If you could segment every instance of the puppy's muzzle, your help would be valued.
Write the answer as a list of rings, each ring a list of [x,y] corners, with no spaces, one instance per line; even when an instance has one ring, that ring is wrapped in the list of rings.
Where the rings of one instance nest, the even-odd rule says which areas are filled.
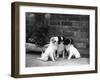
[[[52,43],[56,43],[56,41],[52,41]]]

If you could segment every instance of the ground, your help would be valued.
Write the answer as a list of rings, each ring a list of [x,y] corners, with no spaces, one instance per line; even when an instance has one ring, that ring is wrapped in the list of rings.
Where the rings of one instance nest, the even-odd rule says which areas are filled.
[[[66,59],[68,58],[64,58],[64,59],[60,57],[59,59],[54,62],[50,60],[48,61],[42,61],[38,59],[36,59],[40,57],[40,53],[36,53],[30,52],[26,54],[26,67],[35,67],[48,66],[63,66],[76,65],[80,65],[89,64],[89,58],[82,57],[78,59],[72,58],[74,59],[68,60]]]

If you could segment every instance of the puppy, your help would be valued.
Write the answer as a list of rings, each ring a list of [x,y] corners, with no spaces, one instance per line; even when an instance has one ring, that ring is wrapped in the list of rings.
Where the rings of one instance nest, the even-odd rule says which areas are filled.
[[[43,52],[45,53],[42,53],[41,58],[38,58],[44,61],[47,61],[49,57],[50,58],[51,58],[52,61],[55,61],[55,53],[57,49],[58,45],[58,38],[56,37],[52,37],[50,40],[50,42],[48,46],[48,48],[45,48],[47,49]]]
[[[58,59],[61,54],[64,59],[65,55],[65,50],[64,41],[64,37],[62,37],[58,36],[58,44],[57,53],[57,57]]]
[[[71,39],[66,39],[65,42],[66,51],[67,51],[69,55],[68,58],[69,61],[72,57],[73,56],[76,58],[80,58],[81,57],[79,51],[75,48],[73,44],[73,40]]]

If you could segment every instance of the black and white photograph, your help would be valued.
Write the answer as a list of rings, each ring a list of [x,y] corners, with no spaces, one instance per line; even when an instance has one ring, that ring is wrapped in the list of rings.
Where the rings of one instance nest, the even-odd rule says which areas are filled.
[[[25,13],[26,19],[26,67],[32,67],[52,66],[67,66],[72,65],[70,66],[77,65],[82,65],[89,64],[90,60],[89,59],[89,30],[90,24],[89,26],[90,16],[88,15],[82,15],[64,14],[60,14],[42,13],[37,13],[27,12]]]
[[[47,4],[37,3],[32,3],[16,2],[12,4],[12,61],[12,76],[17,77],[29,77],[50,76],[61,75],[78,74],[93,73],[97,73],[97,7],[89,6],[68,5]]]

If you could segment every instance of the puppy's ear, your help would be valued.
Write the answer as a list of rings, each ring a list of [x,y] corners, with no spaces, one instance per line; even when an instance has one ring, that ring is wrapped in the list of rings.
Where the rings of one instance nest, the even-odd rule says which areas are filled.
[[[65,45],[71,44],[70,43],[70,39],[65,39],[64,44]]]
[[[70,40],[70,44],[74,44],[74,42],[72,38]]]
[[[59,45],[61,41],[61,37],[59,36],[58,36],[58,43]]]
[[[51,36],[50,41],[53,41],[54,39],[54,37],[52,37]]]
[[[63,36],[62,35],[63,41],[64,42],[65,41],[65,37]]]
[[[63,41],[62,39],[64,46],[66,42],[66,40],[64,36],[63,37],[62,35]]]

